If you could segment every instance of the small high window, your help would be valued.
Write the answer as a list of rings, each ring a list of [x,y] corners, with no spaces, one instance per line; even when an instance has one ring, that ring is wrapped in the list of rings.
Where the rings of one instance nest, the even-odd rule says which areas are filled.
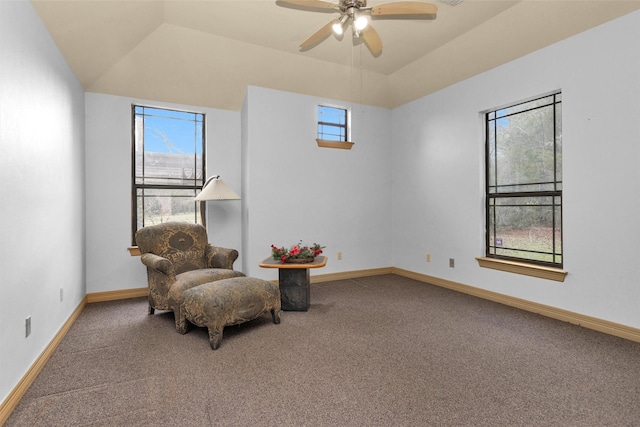
[[[344,142],[348,141],[348,110],[339,108],[324,106],[320,105],[318,108],[318,139],[329,141],[340,141]]]
[[[488,112],[486,116],[486,257],[521,261],[561,268],[563,264],[562,239],[562,140],[561,93],[551,95]]]
[[[181,221],[200,224],[199,204],[194,199],[203,187],[205,138],[204,114],[133,105],[132,110],[132,243],[135,247],[135,233],[140,227],[171,221]]]

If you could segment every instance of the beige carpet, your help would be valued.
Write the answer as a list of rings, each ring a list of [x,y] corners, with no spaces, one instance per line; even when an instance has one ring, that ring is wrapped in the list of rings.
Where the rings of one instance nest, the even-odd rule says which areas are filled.
[[[88,305],[5,425],[11,426],[454,426],[640,426],[640,344],[614,337],[394,275],[313,284],[309,312],[283,312],[281,325],[274,325],[269,314],[246,324],[226,328],[220,349],[211,351],[205,329],[196,329],[183,336],[175,332],[171,312],[148,316],[145,298]]]

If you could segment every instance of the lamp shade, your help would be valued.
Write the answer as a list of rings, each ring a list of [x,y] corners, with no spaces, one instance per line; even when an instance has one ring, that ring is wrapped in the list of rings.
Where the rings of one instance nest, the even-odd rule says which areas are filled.
[[[216,175],[209,178],[204,185],[202,190],[195,199],[196,201],[219,200],[235,200],[240,199],[240,196],[232,190],[222,181],[218,175]]]

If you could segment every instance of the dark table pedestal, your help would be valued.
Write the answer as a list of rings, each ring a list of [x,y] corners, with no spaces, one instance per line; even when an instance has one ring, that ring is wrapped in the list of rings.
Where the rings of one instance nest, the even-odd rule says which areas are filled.
[[[310,304],[310,276],[309,269],[279,269],[279,282],[282,310],[291,311],[307,311]]]

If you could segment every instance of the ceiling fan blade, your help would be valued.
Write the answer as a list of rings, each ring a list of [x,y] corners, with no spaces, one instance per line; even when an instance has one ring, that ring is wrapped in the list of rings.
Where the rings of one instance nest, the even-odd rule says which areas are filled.
[[[362,38],[365,44],[372,54],[376,58],[380,56],[382,52],[382,41],[379,35],[372,25],[368,24],[362,31]]]
[[[437,6],[433,4],[420,2],[408,1],[403,2],[387,3],[372,7],[371,12],[372,18],[405,19],[435,19],[437,14]]]
[[[340,19],[334,19],[322,27],[305,40],[300,44],[300,50],[305,51],[309,50],[319,44],[331,35],[333,31],[332,28],[333,24],[337,23]]]
[[[329,12],[327,13],[335,12],[340,10],[338,4],[328,2],[320,0],[277,0],[276,3],[278,6],[301,10],[319,12]]]

